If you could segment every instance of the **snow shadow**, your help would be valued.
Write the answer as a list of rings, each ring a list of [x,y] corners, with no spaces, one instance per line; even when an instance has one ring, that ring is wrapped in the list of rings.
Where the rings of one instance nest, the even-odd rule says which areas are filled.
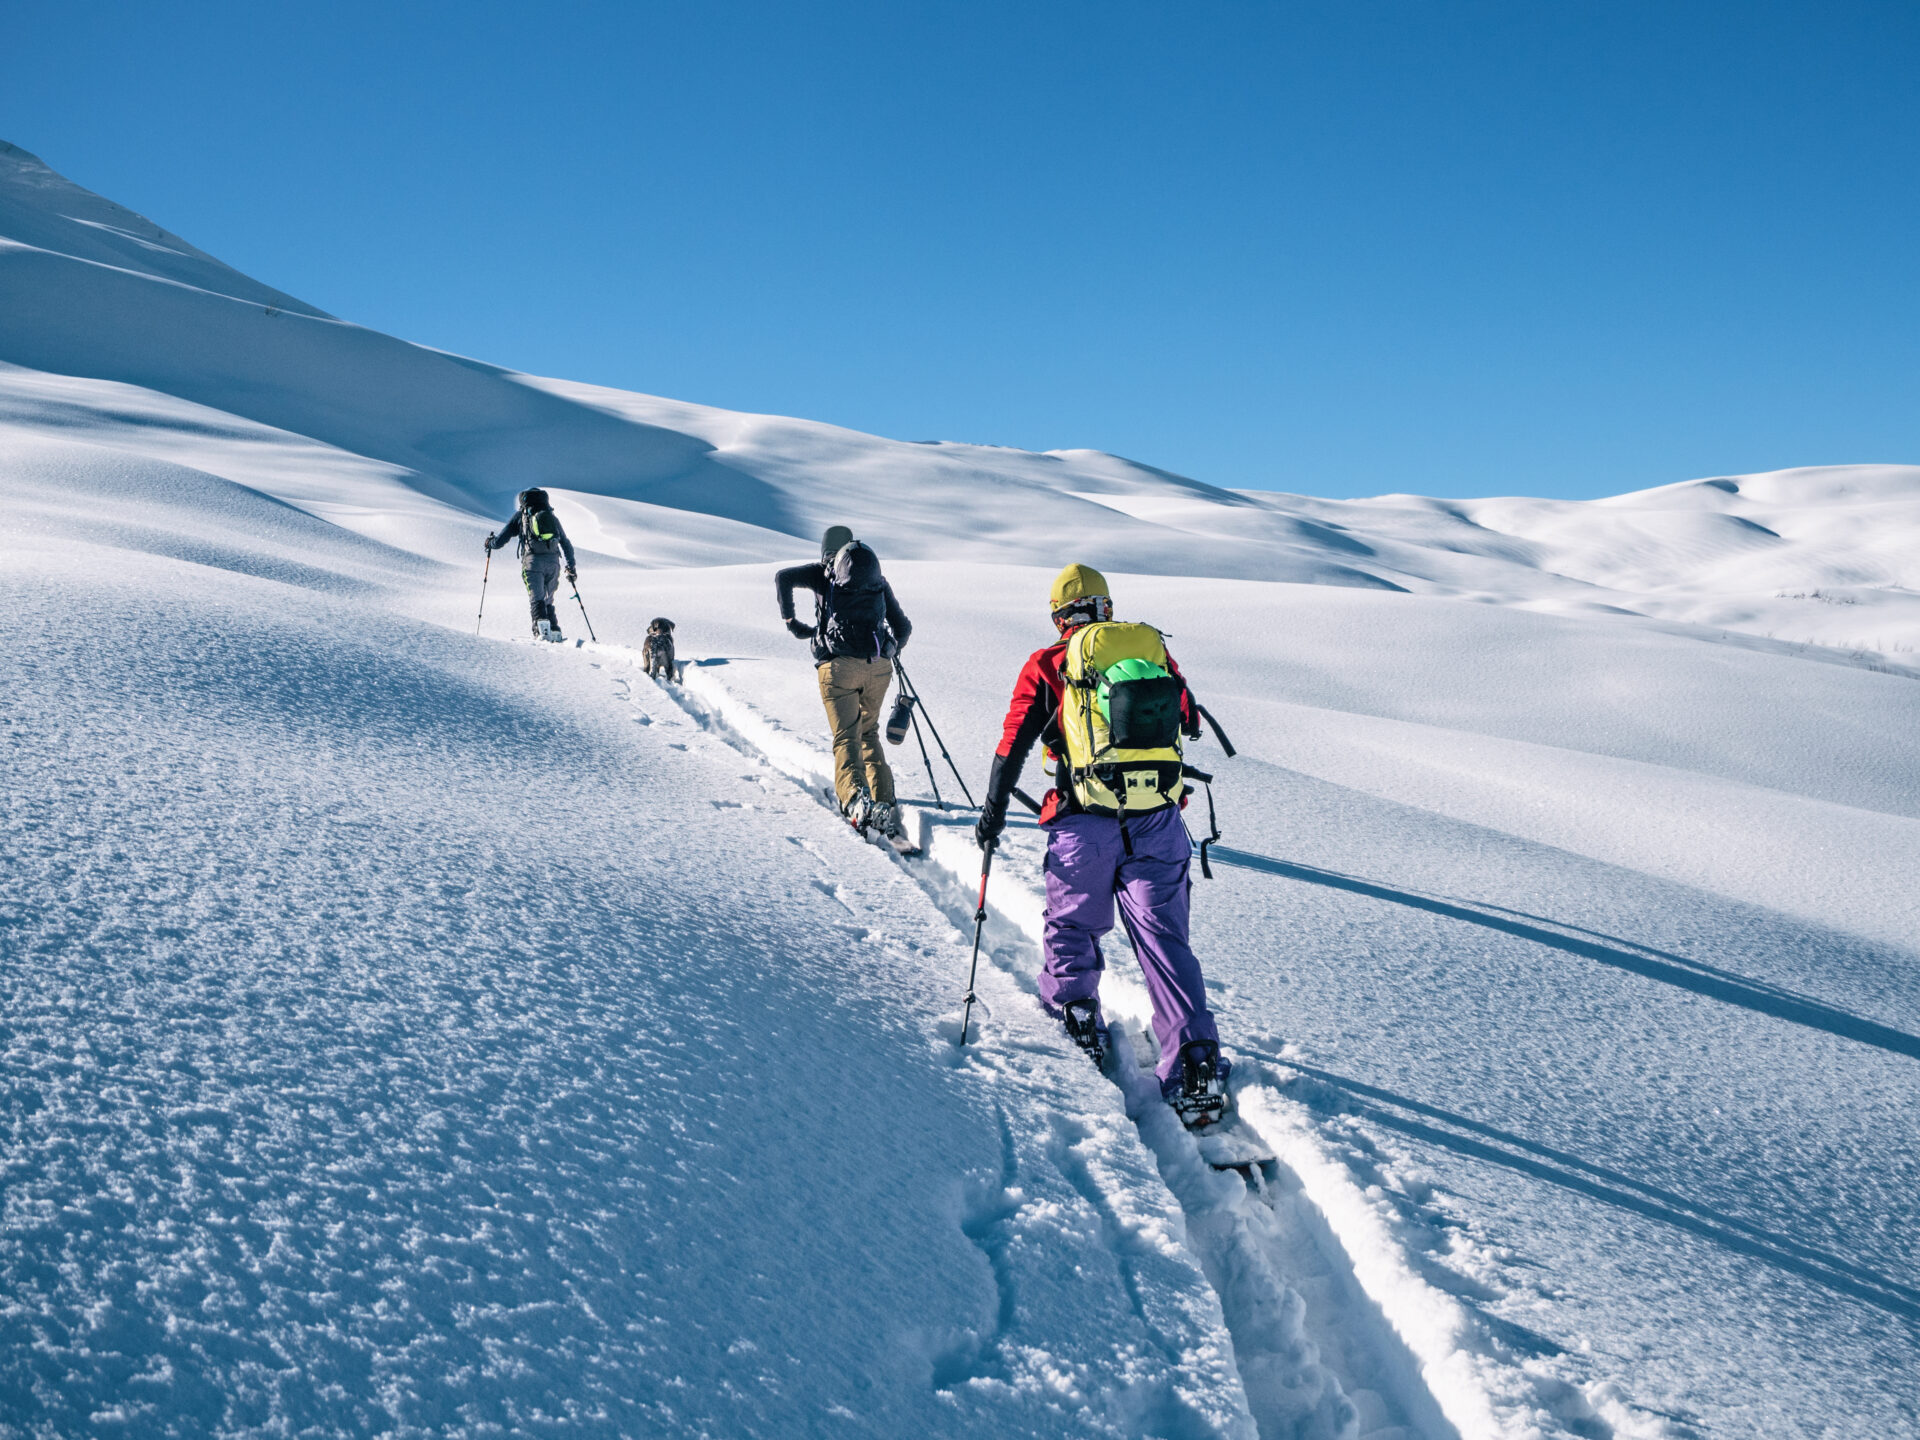
[[[1920,1288],[1884,1276],[1854,1262],[1769,1231],[1662,1188],[1456,1113],[1291,1058],[1261,1057],[1306,1077],[1282,1087],[1309,1108],[1323,1113],[1332,1108],[1359,1114],[1386,1128],[1471,1158],[1486,1161],[1684,1230],[1905,1319],[1920,1320]]]
[[[1490,905],[1429,896],[1302,864],[1215,845],[1209,851],[1215,862],[1361,895],[1486,928],[1681,988],[1703,996],[1911,1058],[1920,1059],[1920,1037],[1769,983],[1754,980],[1669,952]]]

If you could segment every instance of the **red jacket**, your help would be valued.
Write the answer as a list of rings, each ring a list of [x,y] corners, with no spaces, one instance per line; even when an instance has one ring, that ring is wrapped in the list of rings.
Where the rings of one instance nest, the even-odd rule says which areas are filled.
[[[1050,755],[1061,744],[1058,726],[1066,684],[1061,673],[1067,642],[1066,638],[1032,653],[1017,678],[989,781],[984,809],[1004,813],[1032,745],[1037,740],[1043,740]],[[1071,805],[1057,788],[1048,791],[1041,805],[1040,824],[1048,824]],[[1182,727],[1191,735],[1198,735],[1198,711],[1190,692],[1182,692]],[[1176,677],[1181,673],[1169,652],[1166,665]]]

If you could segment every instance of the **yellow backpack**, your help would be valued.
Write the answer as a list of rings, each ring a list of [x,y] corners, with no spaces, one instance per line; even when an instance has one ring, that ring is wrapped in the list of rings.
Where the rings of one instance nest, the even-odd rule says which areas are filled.
[[[1065,683],[1059,730],[1064,752],[1058,776],[1082,811],[1122,818],[1178,803],[1184,791],[1181,722],[1182,680],[1171,672],[1162,635],[1149,624],[1107,621],[1081,626],[1069,638],[1061,670]]]

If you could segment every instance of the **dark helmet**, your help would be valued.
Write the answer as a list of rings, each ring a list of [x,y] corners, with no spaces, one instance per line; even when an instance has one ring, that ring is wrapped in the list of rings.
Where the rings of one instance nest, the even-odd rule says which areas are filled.
[[[854,537],[850,528],[844,525],[835,525],[827,528],[822,538],[822,562],[830,564],[841,549],[853,541]]]
[[[542,510],[550,508],[550,501],[546,491],[540,488],[530,488],[518,494],[517,501],[519,508],[529,510]]]

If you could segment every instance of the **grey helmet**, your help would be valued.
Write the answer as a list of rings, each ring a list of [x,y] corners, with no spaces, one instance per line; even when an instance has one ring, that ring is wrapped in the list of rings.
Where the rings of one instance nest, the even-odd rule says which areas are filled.
[[[854,536],[850,528],[844,525],[834,525],[827,528],[822,539],[822,562],[830,564],[841,549],[853,542]]]

